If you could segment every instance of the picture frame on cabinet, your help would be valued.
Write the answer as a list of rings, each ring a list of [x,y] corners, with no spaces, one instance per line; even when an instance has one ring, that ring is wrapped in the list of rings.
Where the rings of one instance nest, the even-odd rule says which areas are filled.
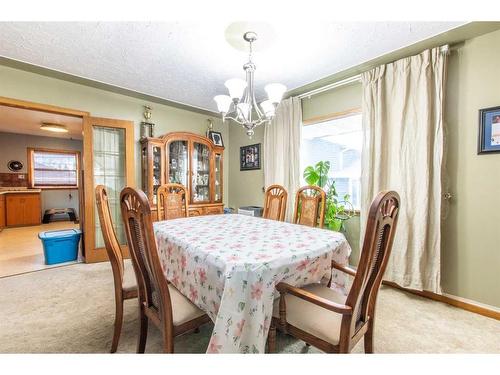
[[[222,135],[220,132],[210,131],[209,130],[208,137],[216,146],[219,146],[224,147]]]

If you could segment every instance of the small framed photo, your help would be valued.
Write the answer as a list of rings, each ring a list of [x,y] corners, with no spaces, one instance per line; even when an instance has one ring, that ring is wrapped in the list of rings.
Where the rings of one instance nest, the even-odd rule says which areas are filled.
[[[500,153],[500,106],[497,107],[487,108],[479,110],[479,125],[478,148],[478,154],[491,153]]]
[[[252,145],[244,146],[240,147],[240,171],[261,169],[261,144],[256,144]]]
[[[209,130],[208,136],[216,146],[219,146],[224,147],[222,136],[220,132],[210,131]]]

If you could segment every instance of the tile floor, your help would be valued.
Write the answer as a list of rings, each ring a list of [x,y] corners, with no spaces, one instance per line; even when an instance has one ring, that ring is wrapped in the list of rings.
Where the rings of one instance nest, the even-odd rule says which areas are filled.
[[[41,241],[38,237],[38,233],[44,231],[64,229],[79,229],[79,225],[69,221],[60,221],[36,226],[7,228],[0,232],[0,277],[15,275],[75,263],[73,262],[51,265],[45,265],[43,251],[43,247]]]

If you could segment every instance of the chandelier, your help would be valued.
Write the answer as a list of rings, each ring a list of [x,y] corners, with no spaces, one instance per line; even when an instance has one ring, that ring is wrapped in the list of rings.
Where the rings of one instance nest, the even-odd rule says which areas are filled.
[[[229,92],[229,95],[218,95],[213,98],[217,102],[218,111],[221,113],[223,121],[227,118],[243,126],[246,130],[246,134],[250,137],[254,134],[254,129],[258,126],[270,122],[274,116],[276,109],[282,98],[286,90],[284,85],[277,83],[272,83],[265,86],[265,90],[269,98],[258,105],[255,97],[254,84],[254,75],[256,67],[252,60],[252,43],[257,40],[257,33],[249,31],[243,35],[243,39],[249,43],[249,61],[242,66],[246,74],[246,80],[235,78],[226,81],[225,85]]]

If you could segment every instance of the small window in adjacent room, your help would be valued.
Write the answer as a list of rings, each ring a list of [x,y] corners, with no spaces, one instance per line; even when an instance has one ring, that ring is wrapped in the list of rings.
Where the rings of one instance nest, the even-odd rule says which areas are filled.
[[[314,165],[320,161],[330,161],[330,166],[329,177],[334,179],[338,196],[341,200],[347,193],[350,197],[350,200],[356,210],[360,210],[360,187],[361,165],[362,131],[361,114],[356,114],[350,116],[334,119],[327,121],[303,126],[302,132],[301,155],[301,174],[307,166]]]
[[[51,150],[33,149],[28,150],[30,164],[30,186],[36,188],[78,188],[79,153],[74,151]]]

